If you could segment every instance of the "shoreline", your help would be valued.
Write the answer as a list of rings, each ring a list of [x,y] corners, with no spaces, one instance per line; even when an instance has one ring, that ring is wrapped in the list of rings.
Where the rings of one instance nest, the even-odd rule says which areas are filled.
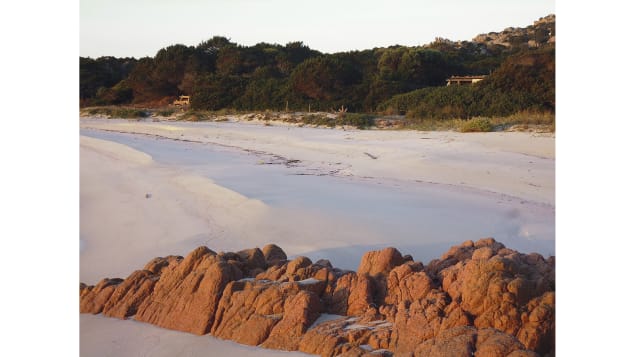
[[[448,132],[418,132],[375,130],[337,130],[262,125],[258,123],[152,122],[85,118],[80,121],[81,131],[93,131],[98,138],[80,135],[81,210],[80,265],[81,281],[93,283],[103,276],[126,276],[144,261],[169,254],[184,255],[196,246],[206,245],[217,251],[230,251],[275,242],[285,247],[290,258],[306,255],[313,259],[324,256],[340,267],[351,261],[355,264],[365,251],[395,246],[425,263],[461,240],[495,236],[478,233],[491,226],[522,244],[533,244],[531,234],[537,234],[554,254],[554,194],[547,185],[538,187],[516,181],[509,185],[504,180],[532,170],[537,182],[552,182],[554,192],[554,137],[531,136],[525,133],[505,133],[467,134]],[[82,326],[82,333],[104,334],[132,349],[130,340],[119,331],[109,329],[109,323],[97,319],[94,324]],[[302,205],[304,198],[280,205],[278,201],[298,194],[319,203],[310,209]],[[484,181],[486,168],[493,168],[497,181]],[[147,352],[154,347],[146,341],[137,341]],[[440,178],[436,184],[416,180]],[[455,238],[448,239],[447,229],[452,230]],[[383,230],[376,230],[376,224],[382,222]],[[210,169],[216,176],[203,174]],[[418,225],[403,225],[416,220]],[[322,200],[328,209],[320,209]],[[390,206],[396,201],[402,206]]]
[[[324,163],[337,164],[345,170],[340,174],[383,179],[395,178],[402,180],[450,184],[506,194],[515,197],[554,205],[554,181],[555,137],[516,132],[468,133],[367,130],[341,130],[259,125],[255,123],[231,122],[214,123],[206,122],[135,122],[113,119],[82,119],[80,123],[81,128],[140,134],[182,141],[224,146],[251,152],[265,153],[317,165]],[[488,167],[472,165],[474,161],[486,160]],[[513,163],[521,160],[527,163]]]

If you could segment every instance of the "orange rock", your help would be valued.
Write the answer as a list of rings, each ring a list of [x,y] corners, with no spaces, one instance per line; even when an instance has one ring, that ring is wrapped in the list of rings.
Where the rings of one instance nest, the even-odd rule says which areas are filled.
[[[333,356],[338,354],[341,345],[347,341],[344,337],[337,332],[343,331],[341,327],[331,328],[329,324],[321,324],[324,326],[319,326],[309,329],[302,337],[298,346],[298,350],[302,352],[324,356]]]
[[[478,330],[475,357],[505,357],[509,354],[515,351],[524,350],[524,346],[512,335],[506,334],[494,329],[484,329]]]
[[[404,260],[400,252],[396,248],[391,247],[378,251],[372,251],[364,253],[356,273],[360,275],[366,273],[372,276],[389,273],[393,268],[404,263]]]
[[[123,282],[123,279],[117,278],[113,279],[107,278],[103,278],[97,285],[85,287],[86,288],[80,290],[80,313],[88,313],[97,314],[102,312],[105,305],[108,301],[110,297],[114,292],[117,286]]]
[[[342,315],[361,315],[374,303],[373,298],[373,281],[366,275],[360,275],[353,273],[348,273],[337,279],[335,287],[330,296],[325,297],[327,309],[330,313]]]
[[[226,284],[231,281],[242,278],[242,273],[235,265],[218,258],[214,252],[205,247],[201,247],[196,249],[177,265],[163,272],[150,297],[139,306],[136,316],[137,320],[154,324],[162,327],[199,334],[209,333],[218,301]]]
[[[453,356],[458,357],[469,357],[474,356],[477,333],[475,328],[467,326],[463,326],[444,331],[435,338],[428,339],[419,345],[415,347],[414,356],[437,357]]]
[[[144,266],[143,270],[147,270],[155,274],[160,275],[163,269],[171,265],[173,266],[179,263],[184,257],[178,256],[170,256],[164,257],[158,257],[153,259]]]
[[[260,269],[263,271],[267,268],[267,264],[263,252],[258,248],[254,248],[252,249],[248,249],[237,252],[240,257],[241,261],[245,263],[248,270]]]
[[[259,283],[246,280],[230,282],[223,291],[215,316],[213,317],[214,323],[211,330],[211,334],[217,337],[251,345],[257,345],[261,343],[267,338],[272,328],[282,317],[286,291],[281,289],[275,283]]]
[[[122,318],[134,315],[137,320],[172,329],[200,334],[210,333],[215,336],[245,344],[331,356],[335,355],[354,356],[399,355],[434,356],[499,356],[534,357],[537,353],[555,355],[555,257],[545,259],[539,254],[522,254],[488,238],[451,247],[442,257],[425,266],[391,248],[366,253],[360,263],[358,272],[341,271],[322,259],[313,264],[308,257],[299,257],[289,262],[283,250],[275,245],[218,254],[206,247],[199,247],[184,258],[175,256],[154,259],[125,279],[104,279],[94,286],[80,284],[80,311]],[[310,327],[322,311],[347,316]]]
[[[287,260],[287,256],[285,252],[278,246],[274,244],[268,244],[262,248],[263,255],[268,266],[270,266]]]
[[[118,284],[112,295],[104,305],[103,312],[104,316],[115,317],[122,319],[134,315],[141,304],[149,297],[158,278],[159,277],[147,270],[140,270],[133,273],[120,284]]]
[[[312,261],[308,258],[303,256],[299,256],[287,264],[286,273],[287,276],[292,276],[298,272],[301,268],[306,268],[312,265]]]
[[[422,299],[411,301],[402,301],[398,306],[391,338],[390,347],[397,353],[404,353],[407,351],[413,351],[417,346],[425,341],[433,338],[438,335],[441,331],[469,324],[469,320],[465,313],[458,306],[454,304],[446,293],[438,290],[433,290]]]
[[[540,255],[534,253],[526,255],[513,251],[494,241],[488,239],[475,242],[474,246],[479,248],[472,253],[472,259],[461,256],[462,260],[448,266],[445,261],[434,262],[435,267],[443,267],[437,274],[442,281],[442,287],[454,301],[459,301],[461,308],[474,317],[473,325],[479,329],[494,328],[518,338],[527,348],[542,353],[548,353],[554,346],[554,302],[552,305],[545,303],[538,308],[539,303],[535,302],[531,306],[530,301],[540,301],[540,296],[549,296],[554,288],[554,264],[551,264]],[[537,314],[535,325],[530,324],[530,313]],[[446,259],[456,259],[447,254]]]
[[[283,316],[280,322],[274,326],[268,338],[262,345],[262,347],[274,349],[289,350],[297,350],[303,335],[307,329],[319,316],[320,305],[319,298],[313,293],[306,291],[300,291],[295,295],[285,300]]]
[[[418,263],[409,262],[393,269],[389,274],[387,280],[387,290],[384,301],[385,304],[399,305],[403,301],[410,301],[419,300],[425,297],[434,287],[431,279],[423,269],[422,264]]]

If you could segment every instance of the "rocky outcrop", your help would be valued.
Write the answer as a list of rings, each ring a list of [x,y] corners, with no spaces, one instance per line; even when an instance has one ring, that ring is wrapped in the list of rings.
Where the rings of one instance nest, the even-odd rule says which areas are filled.
[[[402,264],[404,260],[400,252],[394,248],[390,247],[379,251],[371,251],[364,254],[359,265],[357,273],[360,274],[367,274],[371,276],[384,275],[389,273],[393,268]]]
[[[553,13],[536,21],[531,25],[524,28],[520,28],[510,27],[505,29],[501,32],[490,32],[486,34],[480,34],[473,39],[473,43],[485,45],[488,47],[500,46],[508,48],[514,48],[529,47],[531,48],[540,47],[546,44],[555,42],[555,30],[556,18]]]
[[[268,266],[270,266],[278,263],[282,263],[287,260],[287,256],[285,252],[278,246],[274,244],[268,244],[262,248],[263,255]]]
[[[508,248],[491,238],[456,245],[426,266],[392,247],[364,254],[357,272],[334,269],[328,260],[313,261],[301,255],[289,261],[282,248],[272,244],[259,248],[217,253],[206,247],[199,247],[185,257],[172,256],[154,259],[125,279],[104,279],[94,286],[80,284],[80,311],[125,319],[129,317],[163,327],[198,334],[207,334],[249,345],[285,350],[295,350],[326,356],[402,355],[413,356],[554,356],[555,337],[555,258],[545,259],[539,254],[523,254]]]

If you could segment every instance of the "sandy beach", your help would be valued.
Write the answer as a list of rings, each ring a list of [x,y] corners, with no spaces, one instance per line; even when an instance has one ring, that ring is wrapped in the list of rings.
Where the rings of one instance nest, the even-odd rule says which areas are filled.
[[[300,255],[330,259],[336,266],[355,270],[362,253],[372,248],[392,246],[426,264],[457,242],[491,236],[509,247],[526,252],[535,251],[545,256],[555,255],[555,135],[512,132],[471,133],[322,129],[250,122],[163,122],[80,118],[80,281],[90,285],[105,277],[125,277],[155,256],[182,255],[203,244],[216,251],[231,251],[274,243],[284,248],[290,258]],[[160,339],[162,348],[186,343],[187,335],[137,323],[83,315],[80,320],[82,355],[122,355],[102,341],[121,341],[116,345],[133,354],[152,352]],[[239,345],[204,336],[205,342],[197,342],[188,353],[195,355],[207,348],[223,349],[227,353],[245,353]],[[290,355],[284,352],[266,351],[272,355]],[[134,335],[125,329],[137,329]]]

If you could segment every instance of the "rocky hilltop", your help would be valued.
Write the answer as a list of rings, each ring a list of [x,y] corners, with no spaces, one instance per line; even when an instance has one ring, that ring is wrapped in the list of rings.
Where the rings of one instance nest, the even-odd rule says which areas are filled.
[[[480,54],[485,55],[498,55],[502,53],[512,53],[521,50],[540,48],[548,46],[553,46],[556,42],[556,18],[554,13],[536,20],[533,24],[526,27],[509,27],[500,32],[491,32],[477,35],[470,41],[454,41],[439,37],[433,42],[422,47],[441,49],[455,49],[472,53],[474,55]]]
[[[335,268],[326,260],[311,261],[308,257],[298,257],[289,261],[281,248],[273,244],[237,252],[215,252],[206,247],[199,247],[185,257],[173,256],[155,258],[125,279],[104,279],[94,286],[80,285],[80,311],[124,319],[129,317],[163,327],[202,335],[206,334],[244,344],[283,350],[295,350],[325,356],[341,355],[346,356],[555,356],[555,257],[544,259],[539,253],[523,254],[505,247],[491,237],[453,247],[442,256],[425,266],[393,248],[367,252],[363,257],[356,272]]]

